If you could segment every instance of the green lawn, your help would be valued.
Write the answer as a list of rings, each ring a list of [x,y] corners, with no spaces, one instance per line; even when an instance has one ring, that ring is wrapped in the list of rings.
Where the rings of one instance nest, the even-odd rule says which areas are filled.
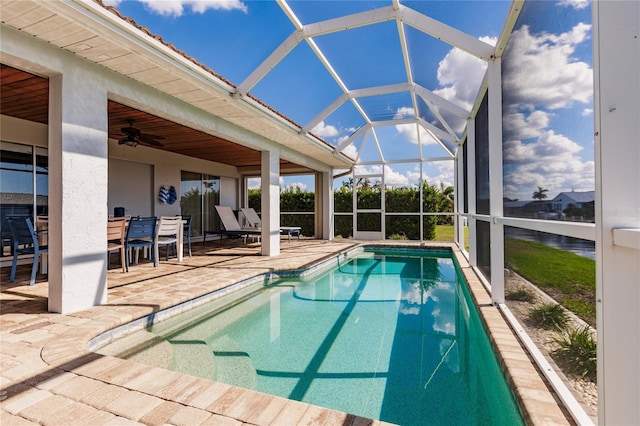
[[[439,241],[454,242],[454,226],[450,225],[436,225],[436,232],[435,241]]]
[[[505,238],[505,266],[521,275],[544,291],[565,307],[575,313],[591,325],[595,326],[596,309],[595,304],[595,261],[565,250],[558,249],[539,243],[509,238]]]
[[[595,261],[565,250],[558,249],[539,243],[509,238],[505,238],[505,266],[514,271],[547,293],[565,307],[575,313],[592,326],[595,326]],[[437,225],[435,241],[454,242],[454,227],[449,225]],[[465,246],[468,250],[468,228],[465,228]]]
[[[454,226],[450,225],[436,225],[436,232],[435,241],[452,242],[454,241]],[[465,242],[465,249],[468,250],[468,228],[464,228]]]

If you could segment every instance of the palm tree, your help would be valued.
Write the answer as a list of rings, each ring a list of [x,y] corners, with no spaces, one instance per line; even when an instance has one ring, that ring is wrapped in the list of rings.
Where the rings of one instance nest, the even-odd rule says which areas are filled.
[[[536,187],[538,188],[536,192],[535,190],[533,194],[533,199],[542,200],[547,198],[546,192],[548,192],[548,189],[544,189],[540,186]]]
[[[439,203],[440,207],[439,211],[444,212],[453,212],[454,202],[454,190],[453,186],[449,186],[445,187],[444,183],[440,182],[440,186]]]

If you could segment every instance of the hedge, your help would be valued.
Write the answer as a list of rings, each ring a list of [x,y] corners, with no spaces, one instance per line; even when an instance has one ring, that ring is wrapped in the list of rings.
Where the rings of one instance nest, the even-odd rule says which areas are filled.
[[[301,226],[303,235],[310,236],[314,235],[314,204],[315,196],[314,192],[302,191],[296,188],[284,190],[280,194],[281,226]],[[344,186],[334,191],[334,212],[350,214],[334,216],[334,236],[348,238],[353,236],[353,190]],[[385,190],[385,209],[387,213],[419,213],[420,193],[418,188],[391,188]],[[385,238],[400,237],[412,240],[420,240],[420,215],[385,215]],[[453,192],[451,187],[442,188],[423,183],[423,212],[453,212]],[[378,209],[381,205],[381,193],[379,188],[359,188],[357,206],[361,209]],[[423,216],[424,240],[435,239],[436,224],[452,224],[452,216]],[[358,227],[360,231],[376,230],[380,229],[381,213],[358,213]],[[249,194],[249,206],[260,212],[261,208],[261,193],[259,189],[250,189]],[[288,212],[308,212],[308,214],[286,214]]]

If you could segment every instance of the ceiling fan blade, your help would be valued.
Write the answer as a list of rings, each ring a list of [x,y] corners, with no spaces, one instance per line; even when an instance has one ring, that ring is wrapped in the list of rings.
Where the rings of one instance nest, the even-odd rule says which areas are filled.
[[[151,145],[156,146],[162,147],[164,145],[160,143],[149,137],[149,135],[141,135],[138,139],[140,142]]]
[[[135,136],[139,135],[141,133],[139,129],[131,127],[124,127],[120,129],[123,134]]]

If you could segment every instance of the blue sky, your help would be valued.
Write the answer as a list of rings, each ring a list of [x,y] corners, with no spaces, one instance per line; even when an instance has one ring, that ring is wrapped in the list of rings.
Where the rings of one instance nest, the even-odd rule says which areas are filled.
[[[514,99],[506,119],[512,124],[505,152],[505,196],[527,200],[537,185],[547,188],[552,196],[559,191],[593,189],[593,167],[592,94],[584,93],[591,68],[590,19],[589,3],[579,0],[534,2],[537,8],[548,8],[554,18],[529,22],[518,33],[530,49],[527,66],[542,71],[535,74],[540,78],[527,80],[530,89],[541,93],[532,103]],[[296,29],[276,1],[203,0],[107,0],[107,4],[116,6],[119,10],[238,86]],[[391,21],[315,37],[314,41],[349,90],[407,82],[396,21]],[[304,127],[343,92],[307,43],[301,42],[249,91]],[[413,81],[462,108],[471,109],[486,68],[483,61],[406,25],[405,31]],[[400,2],[405,6],[445,23],[489,44],[496,42],[510,4],[506,1],[428,1]],[[385,160],[419,158],[417,139],[422,138],[422,157],[442,157],[449,154],[426,133],[412,124],[375,129]],[[346,15],[390,6],[392,1],[323,1],[306,0],[287,3],[303,25]],[[315,126],[313,132],[336,146],[365,123],[352,103],[346,103]],[[358,99],[359,104],[372,120],[415,116],[408,93]],[[420,176],[418,163],[385,165],[388,184],[401,186],[415,184]],[[423,177],[431,183],[453,184],[453,163],[439,161],[423,165]],[[367,132],[344,151],[365,161],[380,159],[373,134]],[[294,185],[313,190],[310,177],[283,178],[283,186]],[[429,122],[437,121],[424,102],[419,102],[417,114]],[[570,73],[559,76],[549,71],[549,59],[568,68]],[[451,120],[451,126],[459,137],[464,121]],[[518,80],[511,82],[511,90],[519,95],[523,85]],[[366,173],[379,174],[382,166],[365,166]],[[549,84],[563,85],[554,97]],[[550,153],[544,159],[545,165],[533,153]]]

